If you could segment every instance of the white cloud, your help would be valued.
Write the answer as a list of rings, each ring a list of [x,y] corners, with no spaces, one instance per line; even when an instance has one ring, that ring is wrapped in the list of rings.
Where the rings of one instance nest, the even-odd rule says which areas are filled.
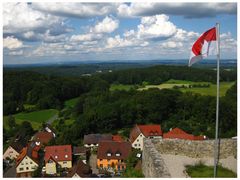
[[[57,36],[71,31],[71,28],[67,27],[65,23],[65,19],[61,17],[54,16],[49,14],[38,11],[32,9],[30,4],[24,3],[3,3],[3,32],[4,36],[8,36],[11,35],[23,40],[30,41],[36,41],[45,40],[40,38],[44,38],[47,33],[48,37],[53,36]]]
[[[7,37],[3,39],[3,48],[8,48],[10,50],[15,49],[22,48],[23,44],[21,40],[20,42],[18,39],[11,36],[9,37]]]
[[[60,2],[52,4],[53,3],[43,3],[37,2],[39,3],[33,3],[32,5],[33,9],[39,10],[40,11],[45,12],[59,16],[67,17],[86,18],[97,16],[102,16],[106,15],[115,11],[118,6],[118,4],[114,3],[72,3],[74,2],[68,3],[69,2],[64,3]]]
[[[142,24],[138,25],[138,36],[142,38],[150,39],[154,40],[161,40],[166,39],[172,36],[176,33],[177,29],[175,25],[171,22],[169,21],[169,17],[165,15],[161,14],[163,15],[160,15],[144,17],[141,18],[141,23]]]
[[[119,5],[118,10],[118,15],[124,17],[133,17],[152,16],[158,14],[178,15],[183,16],[187,18],[194,18],[215,17],[216,15],[223,14],[235,14],[236,16],[237,10],[237,3],[175,3],[157,3],[149,2],[147,3],[139,3],[123,4]]]
[[[94,27],[90,29],[90,32],[101,33],[110,33],[114,31],[118,28],[119,24],[119,21],[117,19],[113,19],[113,18],[107,16],[107,17],[104,18],[103,21],[100,22],[95,25]]]
[[[162,43],[162,47],[165,48],[179,48],[183,47],[183,44],[180,42],[169,41],[167,42]]]
[[[93,41],[98,40],[102,38],[102,34],[100,34],[88,33],[88,34],[72,35],[70,39],[70,41],[76,42]]]

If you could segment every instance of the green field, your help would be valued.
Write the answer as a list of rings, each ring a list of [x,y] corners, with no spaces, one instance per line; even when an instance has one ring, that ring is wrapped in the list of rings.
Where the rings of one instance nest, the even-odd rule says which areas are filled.
[[[66,108],[73,108],[75,106],[79,99],[79,97],[75,97],[77,98],[73,98],[66,101],[65,102],[64,104]]]
[[[27,121],[31,123],[33,128],[37,130],[41,126],[43,122],[47,122],[51,117],[55,116],[58,112],[58,110],[52,109],[46,109],[48,110],[43,110],[37,111],[26,113],[23,112],[13,115],[15,118],[17,124],[21,124],[23,121]],[[8,128],[6,124],[7,117],[5,115],[3,119],[4,123],[4,127],[7,128]]]
[[[121,90],[130,91],[128,90],[133,89],[137,87],[135,85],[131,85],[117,84],[112,84],[110,87],[110,91]]]
[[[178,86],[180,91],[185,92],[189,92],[198,93],[202,95],[205,95],[216,96],[216,84],[213,84],[209,82],[196,82],[180,80],[174,80],[172,79],[160,85],[148,85],[143,88],[139,88],[138,90],[146,90],[151,88],[168,89]],[[220,82],[220,96],[224,96],[226,92],[234,83],[235,82]],[[206,88],[199,87],[185,88],[181,88],[183,85],[187,87],[190,85],[195,85],[197,84],[205,85],[209,84],[211,86],[209,87],[204,87]]]
[[[202,164],[196,164],[198,165],[190,166],[186,166],[186,171],[190,177],[195,178],[202,178],[213,177],[213,166],[206,166]],[[218,166],[217,171],[217,177],[228,178],[237,177],[236,173],[232,172],[232,171],[222,167],[223,166]]]

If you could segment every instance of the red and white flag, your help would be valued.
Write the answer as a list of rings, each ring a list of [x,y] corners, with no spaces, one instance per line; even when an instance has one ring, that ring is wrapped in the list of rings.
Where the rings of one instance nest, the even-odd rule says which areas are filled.
[[[193,45],[189,61],[189,66],[208,56],[209,55],[216,55],[218,54],[217,49],[217,28],[215,27],[213,28],[212,28],[202,34]]]

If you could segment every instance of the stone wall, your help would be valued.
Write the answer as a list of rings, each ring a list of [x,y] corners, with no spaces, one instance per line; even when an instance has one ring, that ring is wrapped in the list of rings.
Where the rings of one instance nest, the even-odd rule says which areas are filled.
[[[188,140],[166,139],[144,139],[142,161],[142,166],[143,174],[147,177],[187,177],[181,173],[183,173],[186,164],[195,164],[196,162],[201,161],[207,165],[213,165],[214,149],[215,140],[193,141]],[[237,140],[229,139],[221,139],[219,148],[220,152],[219,161],[222,166],[237,172]]]
[[[159,153],[154,146],[150,139],[148,139],[144,138],[144,142],[142,158],[142,170],[145,177],[149,177],[153,178],[158,177],[171,177],[167,167],[166,166],[163,159]]]
[[[153,139],[152,142],[160,154],[169,154],[182,155],[195,158],[198,158],[213,157],[214,153],[214,145],[215,141],[214,140],[194,141],[187,140],[167,139],[159,140]],[[220,155],[219,159],[223,159],[228,157],[231,156],[236,157],[237,155],[237,140],[229,139],[222,139],[220,140],[219,151],[220,149],[219,154]]]

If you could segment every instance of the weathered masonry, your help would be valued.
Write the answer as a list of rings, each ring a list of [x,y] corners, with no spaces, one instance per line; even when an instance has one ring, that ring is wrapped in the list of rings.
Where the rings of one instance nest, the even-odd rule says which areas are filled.
[[[194,164],[200,161],[207,165],[213,165],[214,145],[215,140],[193,141],[189,140],[169,139],[144,139],[143,150],[142,163],[142,167],[145,177],[186,177],[187,175],[183,172],[186,164]],[[232,170],[232,171],[237,172],[237,140],[231,139],[220,139],[219,156],[219,162],[222,166]],[[177,167],[170,166],[171,162],[173,165],[177,165]],[[181,171],[179,173],[176,171]]]

